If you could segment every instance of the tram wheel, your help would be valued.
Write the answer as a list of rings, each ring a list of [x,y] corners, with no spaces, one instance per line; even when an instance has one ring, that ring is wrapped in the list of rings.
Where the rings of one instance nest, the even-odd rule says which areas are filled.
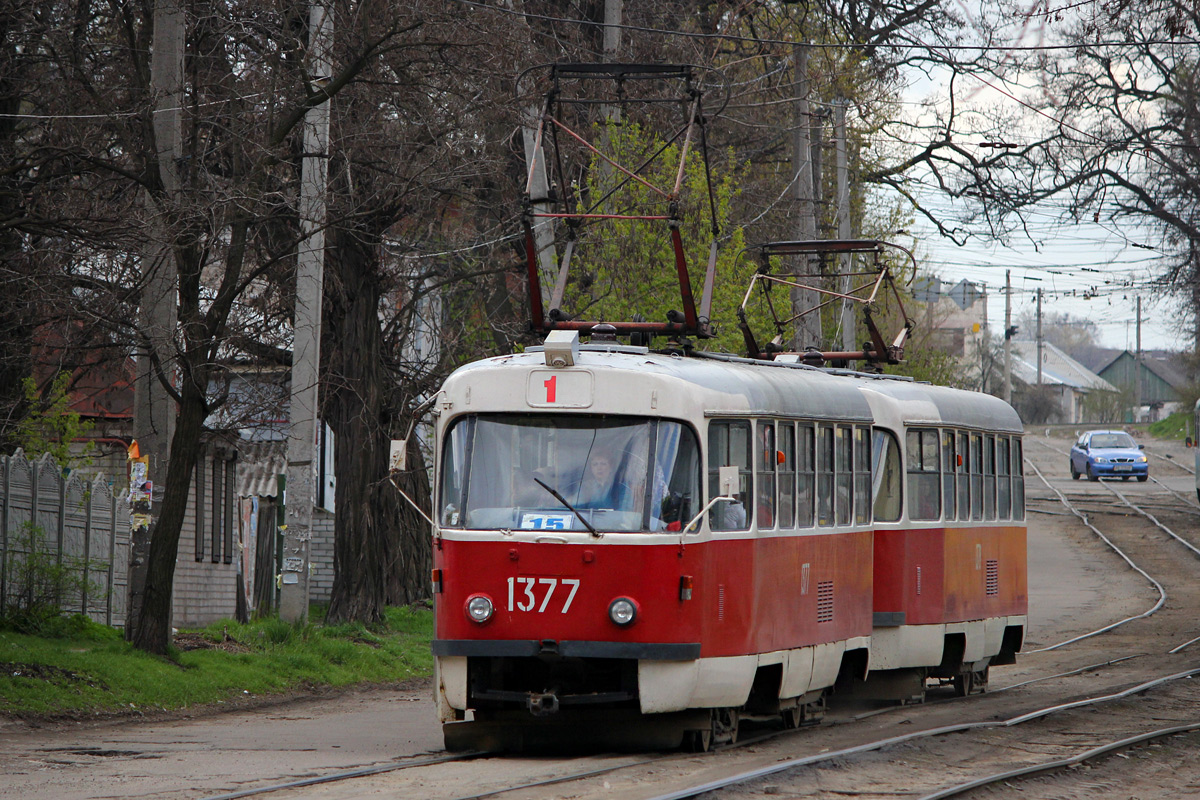
[[[953,686],[956,696],[963,697],[975,693],[981,693],[985,691],[988,683],[990,665],[979,671],[969,671],[961,673],[953,678]]]
[[[781,713],[784,728],[789,730],[799,728],[804,720],[804,709],[800,704],[791,708],[786,709]]]
[[[722,708],[713,710],[712,737],[714,742],[736,744],[739,730],[739,715],[737,710],[732,708]]]
[[[689,730],[685,731],[683,741],[683,747],[687,752],[700,753],[706,752],[710,749],[712,741],[712,729],[706,730]]]

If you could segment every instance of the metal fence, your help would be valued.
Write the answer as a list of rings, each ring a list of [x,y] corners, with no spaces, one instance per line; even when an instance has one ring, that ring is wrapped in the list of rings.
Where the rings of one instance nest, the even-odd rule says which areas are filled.
[[[65,477],[63,468],[48,455],[30,462],[19,449],[13,456],[0,456],[0,615],[17,605],[33,590],[33,583],[49,574],[55,578],[54,601],[64,612],[84,613],[97,622],[121,628],[125,622],[127,597],[130,529],[128,504],[124,496],[117,497],[104,476],[83,476],[78,470]]]

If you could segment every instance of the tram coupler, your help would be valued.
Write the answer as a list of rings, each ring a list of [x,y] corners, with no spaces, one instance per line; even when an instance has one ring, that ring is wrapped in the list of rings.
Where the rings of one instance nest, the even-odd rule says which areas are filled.
[[[526,705],[531,714],[536,717],[543,717],[552,715],[557,713],[559,709],[559,703],[557,695],[552,692],[538,694],[534,693],[530,693],[526,700]]]

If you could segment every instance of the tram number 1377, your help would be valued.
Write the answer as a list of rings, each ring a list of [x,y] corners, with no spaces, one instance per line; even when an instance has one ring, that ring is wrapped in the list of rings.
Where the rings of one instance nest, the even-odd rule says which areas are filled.
[[[557,594],[560,599],[567,592],[561,607],[561,613],[567,613],[580,585],[580,579],[535,578],[531,577],[509,577],[507,581],[508,589],[508,611],[517,611],[543,613],[552,608],[551,599]]]

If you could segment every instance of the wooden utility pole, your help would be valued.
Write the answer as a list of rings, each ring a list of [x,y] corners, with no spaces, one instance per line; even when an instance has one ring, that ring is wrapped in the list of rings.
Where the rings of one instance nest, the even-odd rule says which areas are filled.
[[[846,126],[847,98],[839,96],[834,105],[834,132],[837,181],[835,206],[837,223],[837,235],[839,239],[846,240],[853,238],[851,226]],[[841,304],[841,312],[842,350],[848,352],[856,349],[853,307],[849,301],[843,300]],[[841,275],[840,290],[842,294],[849,294],[852,282],[850,274],[856,259],[853,254],[845,253],[840,256],[839,270]]]
[[[287,514],[281,569],[280,618],[286,622],[306,621],[308,612],[312,514],[316,496],[316,454],[318,422],[318,393],[326,213],[326,196],[330,117],[329,98],[307,110],[303,126],[303,154],[299,206],[302,239],[298,249],[292,366],[286,502]],[[324,3],[314,3],[310,8],[309,72],[312,77],[311,91],[323,91],[333,73],[330,54],[333,37],[333,15]]]
[[[142,611],[151,538],[156,526],[153,520],[162,501],[176,416],[175,404],[159,376],[173,377],[176,363],[175,335],[178,319],[178,268],[169,240],[172,213],[181,196],[178,165],[182,156],[182,107],[186,24],[183,5],[177,0],[162,0],[154,4],[150,77],[155,106],[152,126],[161,191],[146,194],[145,206],[149,219],[149,237],[143,257],[143,283],[138,322],[143,337],[136,362],[134,432],[141,454],[148,457],[148,478],[152,484],[150,526],[136,526],[132,532],[129,584],[130,596],[125,632],[128,639],[134,634]]]
[[[793,133],[793,194],[797,216],[796,239],[811,240],[816,238],[816,226],[810,128],[811,122],[809,98],[810,86],[808,78],[808,45],[798,44],[793,46],[795,78]],[[793,349],[801,351],[807,346],[819,347],[821,335],[820,316],[817,311],[797,319],[795,323]],[[794,287],[789,294],[794,315],[817,306],[815,292]],[[796,271],[802,273],[810,273],[808,256],[801,255]]]

